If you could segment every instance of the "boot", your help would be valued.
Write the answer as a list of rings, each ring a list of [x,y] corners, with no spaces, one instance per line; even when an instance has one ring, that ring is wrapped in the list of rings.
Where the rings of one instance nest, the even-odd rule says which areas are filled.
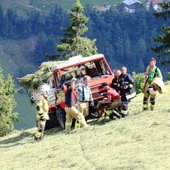
[[[144,104],[143,105],[143,110],[148,110],[148,103]]]
[[[151,104],[150,107],[151,111],[153,111],[155,107],[155,105]]]
[[[113,110],[112,115],[111,113],[112,119],[113,121],[113,116],[114,116],[119,119],[121,118],[121,115],[119,114],[120,113],[115,110]],[[110,117],[110,116],[109,115],[109,117]]]

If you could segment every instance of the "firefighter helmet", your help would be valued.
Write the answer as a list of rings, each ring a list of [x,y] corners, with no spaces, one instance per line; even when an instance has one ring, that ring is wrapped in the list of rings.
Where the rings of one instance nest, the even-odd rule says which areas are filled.
[[[48,93],[50,90],[50,86],[49,85],[44,83],[44,85],[43,83],[40,87],[40,91],[42,95],[48,97]]]

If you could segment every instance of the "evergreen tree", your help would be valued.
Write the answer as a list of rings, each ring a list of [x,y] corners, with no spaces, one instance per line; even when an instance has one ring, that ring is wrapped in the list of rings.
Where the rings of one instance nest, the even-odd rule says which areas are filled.
[[[9,74],[6,80],[4,78],[2,73],[2,69],[0,67],[0,136],[3,136],[10,132],[13,128],[13,121],[18,119],[18,114],[16,113],[12,113],[12,110],[15,108],[16,104],[15,100],[14,99],[14,93],[15,93],[13,80],[11,76]]]
[[[67,58],[71,56],[79,55],[80,54],[83,56],[87,56],[95,54],[97,51],[97,47],[96,49],[95,42],[97,40],[91,40],[86,37],[81,37],[82,35],[88,31],[88,27],[86,25],[87,21],[88,23],[88,19],[84,14],[84,8],[80,2],[80,0],[76,0],[75,5],[74,3],[73,9],[71,9],[70,17],[69,18],[71,23],[70,26],[64,29],[64,38],[61,39],[61,45],[60,43],[57,47],[59,52],[60,52],[60,56],[65,56],[65,58]]]
[[[162,28],[163,34],[156,37],[154,37],[154,41],[159,42],[159,45],[155,47],[151,48],[151,50],[155,51],[158,55],[158,57],[162,59],[162,64],[170,64],[170,25],[163,25]],[[155,13],[155,16],[163,19],[166,21],[168,21],[170,14],[170,2],[164,2],[159,4],[162,10],[160,11],[162,12],[159,12]]]

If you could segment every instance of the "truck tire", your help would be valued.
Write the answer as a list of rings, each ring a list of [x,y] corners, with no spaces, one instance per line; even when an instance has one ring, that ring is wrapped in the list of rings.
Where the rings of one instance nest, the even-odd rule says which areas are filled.
[[[46,125],[45,130],[51,129],[52,128],[59,127],[60,126],[57,119],[56,111],[52,111],[54,112],[49,112],[49,117],[50,119],[46,121]]]
[[[65,128],[66,114],[65,110],[61,109],[63,108],[58,107],[56,111],[57,120],[60,127],[63,129]]]

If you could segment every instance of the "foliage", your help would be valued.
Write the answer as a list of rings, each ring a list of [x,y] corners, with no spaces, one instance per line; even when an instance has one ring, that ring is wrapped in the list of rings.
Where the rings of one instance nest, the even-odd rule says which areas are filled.
[[[38,70],[34,73],[32,74],[28,74],[25,76],[21,78],[20,79],[20,83],[25,87],[29,89],[36,89],[43,83],[47,83],[50,79],[52,75],[52,71],[51,71],[54,65],[56,65],[62,62],[63,61],[49,61],[51,62],[46,62],[42,63]]]
[[[167,80],[170,81],[170,72],[168,72],[167,76]]]
[[[16,104],[15,100],[14,99],[14,94],[15,92],[13,80],[11,76],[9,74],[8,77],[5,79],[4,79],[2,71],[1,67],[0,70],[0,136],[3,136],[10,132],[12,129],[13,131],[13,121],[18,119],[18,113],[12,113],[12,110],[15,108]]]
[[[154,41],[158,42],[160,44],[157,46],[152,48],[152,50],[156,52],[158,56],[158,57],[162,59],[162,63],[163,65],[168,64],[170,64],[170,57],[169,59],[170,55],[170,25],[165,25],[165,24],[161,27],[163,32],[162,35],[156,36],[158,37],[154,37]],[[155,13],[155,16],[163,19],[167,22],[170,16],[170,2],[166,2],[166,1],[164,2],[159,4],[159,5],[161,8],[162,9],[161,12],[159,12]]]
[[[144,73],[140,73],[136,74],[134,71],[132,74],[135,81],[135,89],[137,94],[142,92],[142,89],[144,81]]]
[[[59,52],[60,52],[61,56],[63,56],[66,58],[70,58],[68,57],[75,56],[81,54],[82,56],[86,56],[93,55],[97,52],[97,48],[95,46],[95,40],[91,40],[86,37],[81,37],[86,31],[87,33],[88,28],[86,25],[89,19],[84,15],[84,8],[80,2],[80,0],[76,0],[76,1],[72,9],[71,10],[69,18],[70,22],[70,26],[64,29],[63,28],[64,34],[64,38],[61,38],[61,45],[60,43],[57,47]]]
[[[104,12],[100,12],[91,6],[87,6],[83,14],[89,18],[87,23],[88,30],[79,41],[80,44],[86,44],[88,49],[93,49],[83,55],[85,56],[95,52],[95,43],[99,52],[104,54],[111,67],[117,67],[125,64],[128,68],[129,72],[135,71],[136,72],[140,72],[144,71],[147,62],[154,53],[149,50],[149,48],[154,46],[154,42],[150,40],[160,33],[160,27],[163,23],[163,20],[159,21],[153,16],[153,10],[147,11],[142,4],[138,7],[135,7],[135,13],[127,13],[120,5],[112,6]],[[60,43],[60,40],[63,36],[63,32],[60,28],[70,28],[72,23],[70,24],[68,17],[72,14],[72,11],[70,14],[66,11],[62,10],[59,6],[56,6],[46,15],[37,12],[29,13],[27,18],[23,18],[17,15],[15,11],[11,9],[5,13],[1,7],[0,10],[0,25],[4,25],[0,29],[0,37],[3,39],[10,39],[9,43],[13,40],[18,41],[28,39],[30,36],[33,39],[31,45],[33,52],[23,50],[24,56],[28,56],[26,59],[38,66],[43,62],[46,61],[45,54],[51,54],[47,56],[50,60],[63,59],[57,52],[56,45]],[[77,48],[78,53],[80,50],[87,52],[85,45],[80,47],[79,44],[73,48]],[[22,69],[18,71],[22,73],[22,70],[29,72],[25,65],[22,65]],[[89,41],[85,38],[89,37]],[[12,51],[10,56],[13,55]]]

